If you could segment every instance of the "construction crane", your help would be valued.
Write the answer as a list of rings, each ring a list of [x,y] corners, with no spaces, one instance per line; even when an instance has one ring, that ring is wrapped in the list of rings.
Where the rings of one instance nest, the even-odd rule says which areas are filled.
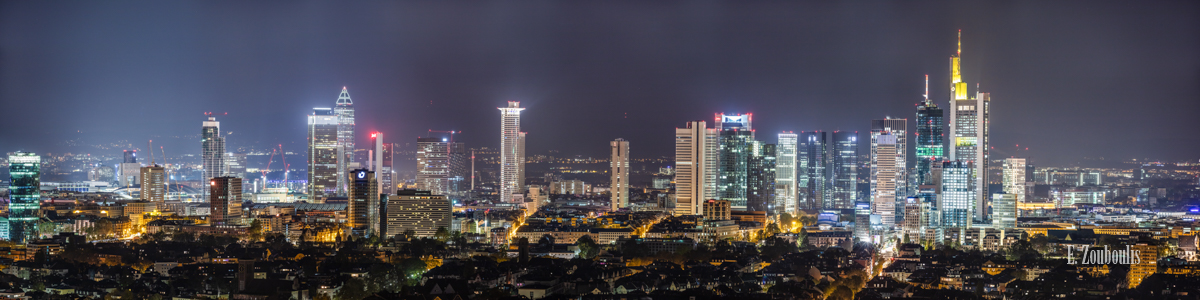
[[[204,115],[208,117],[212,117],[218,115],[223,115],[221,116],[228,115],[228,113],[226,112],[220,113],[208,112],[204,112]]]
[[[453,143],[454,138],[454,134],[458,134],[463,132],[459,131],[451,131],[435,130],[429,129],[428,132],[432,133],[436,132],[437,133],[446,133],[450,134],[449,143]]]

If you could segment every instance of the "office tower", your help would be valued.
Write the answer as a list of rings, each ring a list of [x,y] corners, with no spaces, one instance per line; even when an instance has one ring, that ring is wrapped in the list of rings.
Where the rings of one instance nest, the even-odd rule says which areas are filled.
[[[1017,222],[1017,202],[1018,204],[1017,194],[1001,193],[992,194],[992,218],[993,228],[1000,229],[1015,229]],[[1022,192],[1024,187],[1022,186]]]
[[[450,191],[448,196],[466,196],[470,189],[468,185],[467,178],[470,174],[469,163],[469,154],[464,143],[451,141],[449,145],[449,189]],[[524,162],[520,166],[520,170],[519,174],[524,175]]]
[[[826,133],[821,131],[801,132],[798,159],[798,191],[801,196],[800,209],[824,209],[834,207],[825,201],[827,196],[826,186],[828,177],[826,171],[828,156],[826,144]]]
[[[854,237],[859,241],[869,242],[871,239],[871,205],[869,202],[856,202],[854,206]]]
[[[242,187],[242,182],[240,178],[232,177],[215,177],[210,180],[210,192],[209,196],[210,210],[210,222],[215,225],[241,225]]]
[[[338,168],[339,154],[337,137],[339,124],[337,117],[330,108],[314,108],[313,114],[308,116],[308,181],[310,198],[319,203],[328,197],[335,196],[338,188],[338,183],[346,180],[338,178],[340,173]]]
[[[38,221],[40,217],[40,156],[33,153],[23,152],[16,152],[8,156],[10,180],[9,193],[10,202],[8,212],[8,233],[10,241],[19,244],[24,244],[38,238]]]
[[[165,167],[155,164],[140,168],[141,200],[153,202],[160,205],[165,201],[167,183],[166,179]]]
[[[526,146],[526,140],[527,132],[520,132],[518,135],[517,150],[518,159],[516,183],[515,190],[515,194],[522,194],[525,190],[525,184]]]
[[[881,216],[882,225],[891,226],[896,224],[896,200],[897,185],[905,184],[900,170],[904,167],[899,164],[897,152],[899,152],[898,136],[890,132],[884,131],[877,135],[873,132],[871,149],[870,192],[873,213]]]
[[[1027,170],[1026,159],[1022,158],[1005,158],[1003,166],[1002,181],[1004,193],[1014,195],[1017,204],[1026,203],[1026,188]]]
[[[716,159],[716,131],[708,128],[705,121],[693,121],[687,123],[687,128],[675,128],[675,148],[676,168],[674,176],[676,187],[675,192],[676,202],[674,215],[699,215],[703,212],[701,204],[705,200],[712,200],[714,195],[715,165],[712,161]]]
[[[925,230],[926,226],[929,222],[927,213],[930,203],[925,201],[920,197],[914,196],[912,197],[906,197],[904,213],[906,214],[903,220],[902,226],[904,235],[908,238],[910,242],[918,242]]]
[[[500,203],[513,203],[513,194],[519,193],[523,180],[520,176],[520,169],[524,164],[524,160],[520,127],[520,113],[525,109],[518,106],[520,102],[508,101],[508,107],[497,108],[501,111],[500,177],[499,185]]]
[[[393,181],[394,176],[393,165],[394,158],[393,143],[385,143],[383,146],[383,151],[381,167],[382,171],[377,173],[381,188],[379,192],[383,194],[392,194],[397,186]]]
[[[751,211],[764,211],[772,215],[779,214],[779,208],[775,207],[775,201],[777,158],[777,146],[773,144],[767,144],[757,141],[752,141],[750,155],[748,162],[747,191],[747,205],[746,210]]]
[[[223,176],[226,171],[224,159],[225,151],[225,139],[221,136],[219,122],[213,117],[209,116],[207,121],[202,122],[202,153],[203,179],[206,181],[212,178]],[[200,189],[205,193],[208,189]]]
[[[906,215],[903,210],[906,205],[906,197],[911,194],[916,190],[916,186],[910,186],[908,170],[907,147],[907,119],[898,119],[888,118],[880,120],[872,120],[871,135],[871,142],[875,143],[875,137],[885,132],[889,133],[895,137],[895,155],[896,177],[895,192],[893,193],[895,197],[895,211],[898,221],[903,219]]]
[[[375,173],[366,169],[357,169],[349,172],[349,188],[347,212],[347,222],[349,227],[359,236],[366,236],[373,233],[379,232],[378,224],[372,220],[378,220],[378,213],[379,199],[378,184]]]
[[[247,158],[247,153],[231,153],[225,153],[225,160],[224,158],[226,172],[222,176],[230,176],[234,177],[245,178]]]
[[[754,133],[751,126],[751,118],[749,114],[739,115],[732,115],[716,114],[716,128],[719,132],[719,163],[717,187],[717,195],[720,200],[729,200],[733,210],[747,210],[747,196],[750,152],[754,139]]]
[[[959,50],[951,59],[951,101],[949,127],[953,135],[953,146],[949,148],[949,159],[970,163],[975,167],[971,175],[974,182],[972,187],[974,194],[975,218],[981,221],[986,219],[988,174],[988,125],[990,98],[989,94],[977,92],[975,98],[968,98],[967,83],[962,80],[961,63],[961,29],[959,35]]]
[[[942,190],[938,202],[941,213],[942,227],[947,228],[956,227],[965,228],[970,227],[972,213],[975,208],[975,192],[974,187],[975,181],[972,177],[972,163],[959,161],[949,161],[942,164]]]
[[[375,132],[370,135],[374,141],[374,150],[372,153],[372,157],[370,166],[370,170],[376,174],[376,178],[377,192],[383,191],[383,187],[379,185],[383,182],[378,179],[383,172],[382,164],[384,159],[383,133]]]
[[[408,230],[413,230],[416,237],[432,237],[438,229],[443,227],[449,230],[450,226],[452,209],[450,200],[442,195],[434,195],[427,191],[409,190],[400,190],[394,195],[389,195],[387,203],[387,234],[394,236],[403,233]]]
[[[776,209],[793,215],[797,214],[797,182],[796,178],[798,137],[795,133],[788,132],[778,134],[776,164],[776,173],[775,177],[776,181],[775,204]]]
[[[843,131],[835,131],[832,136],[833,140],[832,158],[830,183],[827,201],[828,208],[835,209],[850,209],[858,199],[857,188],[858,149],[857,132]]]
[[[141,164],[137,163],[136,150],[123,150],[124,158],[122,163],[118,165],[120,177],[118,178],[118,182],[121,187],[131,187],[141,181],[139,179]]]
[[[931,176],[932,168],[944,158],[944,139],[943,132],[944,112],[928,98],[928,75],[926,75],[926,87],[925,100],[917,105],[916,126],[916,155],[917,163],[915,175],[916,185],[921,186],[936,185],[937,181]]]
[[[354,152],[355,148],[355,112],[351,98],[345,86],[339,95],[333,112],[336,117],[337,173],[335,176],[337,179],[337,185],[335,191],[338,196],[345,195],[348,183],[347,181],[346,172],[350,166],[355,160]]]
[[[418,138],[417,162],[418,166],[417,183],[418,189],[427,190],[439,195],[447,195],[457,192],[458,185],[465,172],[465,156],[462,152],[465,148],[462,143],[450,143],[446,138]]]
[[[629,169],[630,165],[629,148],[629,142],[619,138],[610,142],[610,148],[611,156],[610,160],[611,174],[611,210],[615,211],[619,209],[627,207],[629,202]]]

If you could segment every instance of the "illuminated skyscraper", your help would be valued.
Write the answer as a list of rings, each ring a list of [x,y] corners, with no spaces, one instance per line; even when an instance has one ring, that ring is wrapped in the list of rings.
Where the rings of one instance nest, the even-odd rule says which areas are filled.
[[[501,115],[500,174],[499,190],[500,202],[505,203],[513,203],[513,194],[520,193],[524,181],[521,177],[521,170],[525,162],[522,133],[520,129],[520,113],[526,108],[521,108],[517,101],[509,101],[507,107],[500,107]]]
[[[821,131],[802,132],[799,139],[799,149],[797,174],[799,179],[797,183],[800,200],[800,209],[821,209],[832,208],[832,202],[826,204],[828,177],[826,167],[828,163],[828,155],[826,133]]]
[[[11,241],[18,244],[24,244],[38,238],[38,221],[40,217],[40,156],[33,153],[23,152],[16,152],[8,156],[10,178],[9,195],[10,200],[8,222],[9,230],[8,234]]]
[[[166,192],[166,176],[164,167],[156,164],[142,167],[140,172],[141,200],[153,202],[161,206],[165,200]]]
[[[397,186],[393,180],[395,174],[393,169],[394,153],[393,148],[395,143],[383,143],[382,168],[382,172],[377,173],[377,177],[379,178],[381,188],[380,193],[385,194],[393,194]]]
[[[355,112],[351,98],[345,86],[336,100],[336,105],[333,111],[337,118],[337,173],[336,178],[338,179],[336,193],[338,195],[345,195],[348,183],[345,174],[350,163],[354,162],[355,138]]]
[[[930,186],[938,184],[931,174],[933,166],[944,159],[944,147],[945,149],[943,130],[944,112],[928,98],[928,75],[926,75],[926,87],[925,100],[917,105],[916,123],[916,155],[917,163],[915,175],[916,186]]]
[[[962,80],[961,64],[961,29],[960,31],[959,50],[951,59],[951,99],[949,127],[954,137],[952,141],[953,145],[949,150],[949,159],[971,163],[974,168],[971,175],[974,182],[972,187],[975,210],[975,219],[981,221],[986,219],[987,204],[988,166],[988,134],[990,94],[976,92],[975,98],[968,98],[967,83]]]
[[[789,132],[778,134],[778,142],[775,175],[776,186],[775,199],[775,209],[784,212],[795,215],[797,212],[797,180],[796,182],[798,136],[794,133]]]
[[[206,181],[212,178],[224,176],[226,169],[224,160],[225,152],[225,141],[220,132],[220,123],[210,116],[207,121],[202,122],[202,153],[203,179]],[[206,192],[208,189],[200,189]]]
[[[993,228],[1000,229],[1015,229],[1017,225],[1017,194],[1000,193],[992,194],[992,220]]]
[[[750,153],[748,160],[747,191],[747,211],[764,211],[772,215],[779,214],[779,209],[775,207],[776,176],[777,162],[777,148],[775,144],[768,144],[758,141],[752,141]]]
[[[309,188],[308,192],[311,198],[317,202],[323,202],[325,198],[335,196],[338,188],[338,182],[346,179],[339,179],[338,163],[340,156],[338,150],[337,132],[339,124],[338,119],[331,108],[314,108],[314,113],[308,116],[308,184]]]
[[[242,188],[242,182],[240,178],[232,177],[215,177],[210,180],[210,191],[209,198],[211,223],[215,225],[241,225]]]
[[[858,199],[857,186],[858,151],[857,132],[845,131],[835,131],[832,136],[833,142],[831,172],[829,192],[826,203],[828,209],[851,209]]]
[[[719,163],[717,187],[717,195],[720,200],[730,201],[733,210],[747,210],[747,198],[749,167],[749,160],[752,155],[752,146],[754,142],[754,133],[751,126],[751,115],[747,114],[739,115],[732,115],[716,114],[716,128],[719,132]]]
[[[870,194],[872,206],[872,213],[880,215],[882,224],[886,226],[892,226],[896,224],[896,194],[898,185],[903,185],[904,181],[902,175],[903,166],[899,164],[897,152],[899,152],[898,136],[887,131],[877,134],[873,131],[870,157],[871,161],[870,180]]]
[[[702,215],[702,202],[713,199],[716,168],[713,160],[716,160],[717,130],[706,128],[706,121],[693,121],[687,123],[687,128],[675,128],[675,154],[676,164],[674,177],[676,186],[675,196],[676,200],[674,215]]]
[[[953,227],[966,228],[971,226],[971,215],[975,208],[974,204],[975,194],[974,186],[975,182],[971,176],[973,166],[970,162],[953,161],[943,162],[942,171],[942,190],[938,201],[939,209],[942,214],[941,220],[943,228],[949,228]]]
[[[374,172],[364,169],[357,169],[349,172],[349,187],[347,213],[347,222],[350,228],[359,236],[365,236],[379,232],[379,208],[380,204],[379,200],[378,183]]]
[[[629,169],[630,165],[629,148],[629,142],[623,139],[617,139],[610,142],[610,149],[611,155],[610,162],[611,172],[610,176],[611,188],[611,210],[615,211],[621,208],[627,207],[629,202]]]
[[[895,160],[896,172],[895,197],[895,201],[896,215],[898,220],[902,220],[905,216],[903,210],[906,205],[908,195],[913,194],[916,190],[914,185],[912,192],[909,189],[909,185],[907,141],[907,119],[898,119],[889,118],[880,120],[872,120],[871,133],[870,131],[872,146],[876,141],[876,137],[886,131],[895,137]]]
[[[426,190],[438,195],[447,195],[450,189],[450,164],[449,160],[450,156],[449,142],[443,138],[417,138],[417,147],[416,157],[418,169],[416,181],[418,190]]]
[[[136,150],[124,150],[123,155],[124,155],[124,159],[122,163],[118,165],[120,175],[118,179],[118,184],[122,187],[130,187],[141,182],[139,178],[140,174],[141,164],[137,162]]]

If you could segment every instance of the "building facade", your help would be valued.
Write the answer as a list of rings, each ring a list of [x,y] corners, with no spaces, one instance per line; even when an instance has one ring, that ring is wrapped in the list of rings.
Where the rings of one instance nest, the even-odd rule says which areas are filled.
[[[141,200],[147,201],[158,204],[164,203],[166,197],[167,179],[164,167],[156,164],[150,166],[142,167],[141,170],[140,180],[141,192],[140,196]]]
[[[210,180],[210,192],[209,196],[210,212],[210,222],[214,225],[241,225],[242,200],[242,182],[241,178],[233,177],[217,177]]]
[[[813,132],[802,132],[800,135],[797,173],[798,179],[797,183],[799,195],[800,209],[824,209],[833,206],[826,203],[828,179],[826,167],[828,163],[827,136],[825,132],[817,131]]]
[[[377,221],[380,219],[378,214],[379,210],[379,201],[378,182],[376,177],[376,173],[365,169],[357,169],[349,172],[349,188],[347,211],[347,221],[348,225],[356,235],[365,236],[379,232],[379,226]]]
[[[40,156],[33,153],[23,152],[16,152],[8,156],[10,180],[9,193],[10,202],[8,212],[8,231],[9,240],[19,245],[37,239],[38,235],[38,221],[40,217],[40,171],[41,161]]]
[[[716,131],[708,128],[705,121],[693,121],[687,123],[687,128],[675,128],[675,155],[676,163],[674,176],[675,184],[675,197],[676,201],[674,215],[700,215],[702,211],[701,203],[706,200],[715,199],[715,164],[717,148]]]
[[[629,142],[623,139],[617,139],[610,142],[610,149],[611,155],[610,162],[611,174],[610,172],[611,192],[611,210],[615,211],[628,206],[629,202],[629,193],[630,189],[629,182],[629,169],[630,165],[629,148]]]
[[[857,188],[858,176],[858,148],[857,132],[847,131],[835,131],[832,136],[833,142],[831,172],[829,193],[826,209],[851,209],[858,198]]]
[[[871,137],[871,143],[874,144],[877,136],[885,132],[889,133],[895,137],[895,152],[896,181],[894,194],[895,198],[895,211],[897,218],[902,220],[905,216],[903,209],[906,207],[906,197],[912,194],[916,189],[915,182],[910,181],[908,171],[909,170],[907,145],[908,140],[907,119],[898,119],[889,118],[878,120],[872,120],[870,133]]]
[[[208,117],[207,121],[202,122],[202,155],[203,179],[206,181],[212,178],[224,176],[226,169],[224,160],[225,156],[225,139],[221,136],[219,122],[215,120],[215,117]],[[207,189],[201,189],[203,192]]]
[[[332,109],[326,108],[314,108],[314,113],[308,116],[308,193],[311,199],[317,202],[321,202],[326,198],[337,195],[338,183],[345,180],[338,177],[340,173],[338,168],[339,156],[339,147],[337,138],[338,130],[338,117],[334,114]]]
[[[333,112],[336,117],[336,132],[337,172],[335,175],[337,182],[335,191],[336,195],[341,196],[345,195],[347,191],[347,178],[346,173],[350,164],[355,161],[355,110],[353,106],[353,102],[346,87],[343,87],[336,102]]]
[[[972,223],[972,215],[974,211],[976,194],[974,188],[975,182],[972,177],[973,164],[968,162],[954,161],[943,162],[941,192],[938,200],[939,210],[942,214],[941,220],[943,228],[959,227],[964,228],[970,227]]]
[[[750,156],[748,160],[747,177],[747,205],[745,211],[763,211],[774,216],[779,213],[779,208],[775,206],[776,191],[777,149],[776,144],[768,144],[753,140],[751,147]]]
[[[427,191],[407,190],[400,190],[394,195],[389,195],[387,203],[387,216],[386,220],[387,226],[386,234],[394,236],[410,230],[415,232],[416,237],[432,237],[436,232],[438,228],[445,228],[449,230],[451,221],[452,207],[449,199],[442,195],[433,195]]]
[[[871,148],[870,193],[872,208],[872,213],[880,215],[882,224],[886,226],[894,226],[896,222],[897,213],[896,208],[897,186],[904,184],[901,170],[903,166],[899,165],[897,153],[899,148],[898,137],[890,132],[884,131],[877,135],[873,132]]]
[[[925,101],[918,104],[917,108],[915,132],[915,157],[917,161],[915,171],[915,180],[918,187],[938,184],[932,174],[932,168],[944,158],[944,141],[943,130],[944,114],[942,110],[928,98],[928,76],[926,76],[926,88]]]
[[[733,210],[747,210],[749,165],[755,139],[751,124],[751,118],[750,114],[734,115],[716,114],[716,128],[719,132],[719,145],[717,195],[720,200],[730,200]]]
[[[798,212],[796,169],[797,165],[798,135],[790,132],[778,134],[777,145],[775,177],[776,184],[775,199],[775,208],[780,211],[794,215]]]
[[[523,185],[524,179],[520,174],[524,164],[524,142],[523,135],[520,129],[520,114],[525,109],[520,107],[519,102],[509,101],[508,106],[498,108],[501,112],[500,170],[499,195],[501,203],[513,203],[513,194],[519,193]]]

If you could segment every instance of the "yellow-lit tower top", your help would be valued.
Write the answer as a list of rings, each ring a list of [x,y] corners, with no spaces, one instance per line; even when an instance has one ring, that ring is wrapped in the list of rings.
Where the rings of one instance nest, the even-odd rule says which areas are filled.
[[[952,83],[951,81],[952,100],[968,100],[967,85],[962,79],[960,61],[961,63],[961,28],[958,32],[958,37],[957,50],[955,55],[951,57],[951,71]]]

